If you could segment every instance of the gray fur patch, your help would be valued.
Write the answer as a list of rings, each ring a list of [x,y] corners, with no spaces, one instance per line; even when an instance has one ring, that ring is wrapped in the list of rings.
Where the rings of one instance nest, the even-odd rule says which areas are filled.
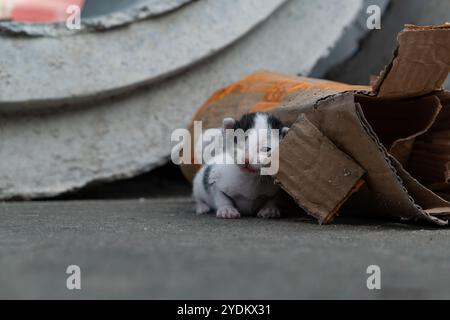
[[[212,167],[211,165],[207,165],[204,170],[203,178],[202,181],[205,192],[206,190],[209,194],[210,191],[209,186],[209,180],[210,174]]]

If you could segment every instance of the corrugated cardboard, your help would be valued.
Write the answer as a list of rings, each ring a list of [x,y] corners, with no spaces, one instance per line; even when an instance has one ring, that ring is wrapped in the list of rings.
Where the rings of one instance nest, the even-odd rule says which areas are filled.
[[[395,52],[394,57],[375,85],[374,90],[378,97],[390,97],[398,98],[415,97],[441,90],[450,70],[450,51],[449,32],[450,24],[445,25],[422,27],[409,25],[399,34],[398,39],[399,46]]]
[[[353,159],[339,149],[318,129],[310,122],[305,114],[301,114],[297,120],[291,127],[289,135],[283,141],[283,146],[280,150],[280,169],[277,175],[277,180],[281,186],[285,190],[303,207],[321,223],[327,223],[333,216],[344,202],[364,183],[362,177],[365,172]],[[302,167],[306,170],[296,170]],[[293,176],[291,172],[297,172]]]
[[[215,93],[197,112],[194,120],[203,120],[203,128],[218,127],[225,116],[238,117],[248,112],[265,111],[272,113],[291,126],[291,130],[280,146],[280,170],[275,179],[287,193],[291,195],[300,207],[323,223],[331,221],[345,202],[345,209],[359,214],[386,215],[415,220],[420,219],[439,225],[448,225],[444,217],[450,215],[450,188],[450,93],[443,91],[441,87],[450,69],[450,25],[430,27],[407,26],[399,36],[399,45],[392,61],[376,82],[373,88],[300,77],[293,77],[267,72],[257,72]],[[191,178],[196,169],[192,166],[183,166],[183,172]]]

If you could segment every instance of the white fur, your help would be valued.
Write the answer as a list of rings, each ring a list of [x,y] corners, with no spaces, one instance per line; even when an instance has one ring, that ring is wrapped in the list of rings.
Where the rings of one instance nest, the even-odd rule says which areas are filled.
[[[215,209],[218,218],[238,218],[242,215],[252,215],[261,209],[268,208],[273,208],[277,213],[272,212],[270,215],[264,214],[257,214],[261,217],[279,217],[279,212],[271,201],[275,197],[279,190],[270,177],[262,177],[256,173],[247,173],[242,171],[240,167],[234,164],[213,164],[211,168],[209,179],[209,190],[205,190],[203,183],[203,178],[206,168],[204,165],[194,179],[193,191],[197,206],[197,213],[202,214]]]
[[[215,164],[217,159],[213,159],[203,166],[194,178],[193,185],[193,193],[196,203],[197,214],[203,214],[216,209],[216,217],[221,218],[232,219],[241,217],[243,215],[256,215],[262,218],[276,218],[280,216],[280,212],[275,203],[275,198],[279,191],[279,187],[275,185],[272,178],[268,176],[261,176],[258,169],[267,164],[268,157],[260,156],[269,145],[273,149],[279,147],[279,141],[270,140],[260,135],[256,152],[246,152],[245,145],[237,145],[237,153],[244,152],[251,164],[236,164],[232,155],[226,154],[228,164]],[[257,139],[259,129],[268,129],[267,114],[258,114],[255,119],[255,127],[249,131],[248,140]],[[205,189],[203,181],[207,166],[211,167],[208,181],[209,187]],[[206,138],[223,133],[223,129],[210,129]],[[234,119],[226,118],[224,122],[224,129],[230,128],[234,123]],[[254,171],[245,170],[246,166]],[[264,161],[258,161],[261,157]],[[218,156],[223,158],[223,154]]]

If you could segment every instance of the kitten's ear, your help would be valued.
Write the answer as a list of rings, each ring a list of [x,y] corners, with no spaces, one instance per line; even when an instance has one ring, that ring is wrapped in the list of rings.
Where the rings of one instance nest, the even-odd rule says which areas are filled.
[[[229,118],[224,118],[223,123],[223,128],[226,129],[233,129],[235,127],[236,121],[234,118],[228,117]]]
[[[285,137],[288,133],[289,132],[289,128],[287,127],[283,127],[281,130],[281,137]]]

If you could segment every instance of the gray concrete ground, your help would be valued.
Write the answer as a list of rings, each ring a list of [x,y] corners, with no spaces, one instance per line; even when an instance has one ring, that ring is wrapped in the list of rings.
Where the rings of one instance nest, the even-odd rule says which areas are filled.
[[[403,225],[390,221],[376,221],[339,219],[335,225],[320,226],[305,218],[267,221],[256,219],[229,221],[219,220],[211,216],[195,216],[192,210],[193,203],[190,198],[168,198],[149,200],[40,202],[26,203],[0,203],[0,298],[157,298],[195,299],[199,298],[252,299],[353,298],[357,299],[438,298],[450,298],[450,253],[448,249],[450,230]],[[79,292],[66,290],[66,269],[68,265],[80,265],[82,274],[82,288]],[[382,290],[370,292],[366,286],[366,268],[373,264],[381,266]]]

